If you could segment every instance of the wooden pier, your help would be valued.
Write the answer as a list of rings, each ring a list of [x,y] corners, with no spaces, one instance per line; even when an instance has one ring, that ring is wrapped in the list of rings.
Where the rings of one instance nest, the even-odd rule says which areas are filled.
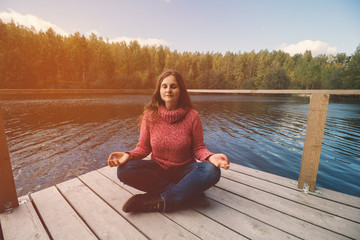
[[[73,179],[34,193],[29,196],[19,197],[20,205],[10,214],[0,214],[2,232],[5,240],[12,239],[360,239],[360,198],[321,188],[321,193],[305,193],[297,187],[296,181],[231,163],[231,170],[222,170],[222,177],[216,186],[208,190],[206,194],[210,200],[210,206],[206,208],[191,208],[169,213],[124,213],[121,208],[124,202],[133,194],[140,192],[122,183],[116,178],[116,168],[105,167],[85,174]]]
[[[231,170],[223,170],[220,181],[205,193],[210,198],[210,206],[206,208],[196,207],[170,213],[124,213],[121,208],[126,199],[139,191],[120,183],[116,176],[116,168],[105,167],[29,195],[17,198],[0,105],[0,239],[163,239],[360,239],[360,198],[324,189],[315,190],[316,180],[325,125],[327,109],[330,95],[360,95],[360,90],[188,90],[192,93],[247,94],[310,94],[309,111],[299,182],[231,163]],[[99,94],[129,93],[133,91],[111,90],[0,90],[0,95],[15,94],[75,94],[90,93]],[[14,207],[13,212],[8,214],[4,213],[10,204]]]

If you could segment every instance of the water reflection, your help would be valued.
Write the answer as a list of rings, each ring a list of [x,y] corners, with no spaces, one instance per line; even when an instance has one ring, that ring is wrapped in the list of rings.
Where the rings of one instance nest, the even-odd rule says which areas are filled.
[[[211,98],[201,96],[195,96],[194,100],[203,120],[205,127],[205,136],[207,144],[213,151],[218,152],[226,150],[228,155],[233,161],[253,168],[287,177],[293,179],[297,179],[299,175],[305,133],[308,108],[308,98],[261,96],[215,96]],[[360,152],[359,148],[360,134],[360,104],[344,104],[330,103],[329,107],[317,181],[316,185],[355,195],[360,196],[360,184],[356,182],[360,168]]]
[[[205,136],[207,144],[213,146],[213,151],[218,152],[226,150],[229,157],[238,163],[254,168],[264,170],[268,172],[276,172],[280,175],[294,178],[298,178],[299,168],[299,163],[301,159],[302,145],[305,134],[307,107],[307,99],[302,99],[295,100],[290,97],[243,96],[215,96],[212,98],[206,98],[206,96],[197,96],[193,99],[201,115],[205,126]]]
[[[2,106],[17,190],[19,196],[44,188],[106,165],[106,160],[110,152],[132,149],[138,141],[137,117],[143,111],[143,105],[149,101],[151,97],[146,95],[120,95],[70,96],[38,96],[16,97],[0,100]],[[206,145],[212,152],[225,152],[232,161],[253,168],[273,173],[293,179],[297,179],[299,175],[308,109],[308,99],[288,96],[252,95],[191,95],[194,105],[200,114],[204,125],[204,134]],[[331,103],[329,106],[317,184],[324,187],[360,196],[360,184],[356,181],[360,167],[360,151],[358,147],[360,139],[360,104],[345,104]]]
[[[37,190],[74,177],[89,170],[105,166],[107,157],[110,152],[123,148],[132,148],[137,141],[134,137],[138,131],[136,123],[136,119],[143,109],[143,104],[149,100],[149,96],[140,96],[135,99],[124,96],[114,96],[101,98],[93,96],[82,97],[78,98],[77,96],[54,99],[48,96],[43,99],[15,99],[3,100],[2,105],[6,128],[6,132],[18,194],[20,196],[29,192]]]

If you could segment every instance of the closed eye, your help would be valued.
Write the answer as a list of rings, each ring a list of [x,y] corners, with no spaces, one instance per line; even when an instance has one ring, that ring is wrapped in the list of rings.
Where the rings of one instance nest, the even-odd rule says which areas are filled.
[[[170,87],[171,89],[175,89],[178,88],[177,84],[171,84]],[[168,86],[167,84],[162,84],[161,87],[165,89],[169,87]]]

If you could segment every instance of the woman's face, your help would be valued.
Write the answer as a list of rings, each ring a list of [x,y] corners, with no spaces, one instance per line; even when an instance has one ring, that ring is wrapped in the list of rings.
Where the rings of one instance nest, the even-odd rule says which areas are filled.
[[[165,107],[169,110],[173,110],[177,108],[178,106],[180,95],[180,89],[178,83],[176,79],[173,75],[170,75],[163,79],[163,80],[160,86],[160,94],[161,98],[165,103]]]

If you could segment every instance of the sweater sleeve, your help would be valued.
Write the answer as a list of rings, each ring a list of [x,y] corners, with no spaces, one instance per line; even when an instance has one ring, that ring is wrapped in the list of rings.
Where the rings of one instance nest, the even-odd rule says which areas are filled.
[[[135,160],[142,159],[149,155],[152,151],[152,150],[150,142],[150,134],[149,125],[147,119],[149,116],[149,112],[148,112],[144,114],[141,124],[140,134],[139,141],[135,149],[125,152],[129,154],[130,154],[130,160]]]
[[[201,161],[207,161],[210,156],[214,154],[207,149],[204,142],[203,132],[203,128],[201,120],[199,114],[196,112],[193,123],[193,129],[192,133],[193,141],[193,146],[194,154],[195,158]]]

